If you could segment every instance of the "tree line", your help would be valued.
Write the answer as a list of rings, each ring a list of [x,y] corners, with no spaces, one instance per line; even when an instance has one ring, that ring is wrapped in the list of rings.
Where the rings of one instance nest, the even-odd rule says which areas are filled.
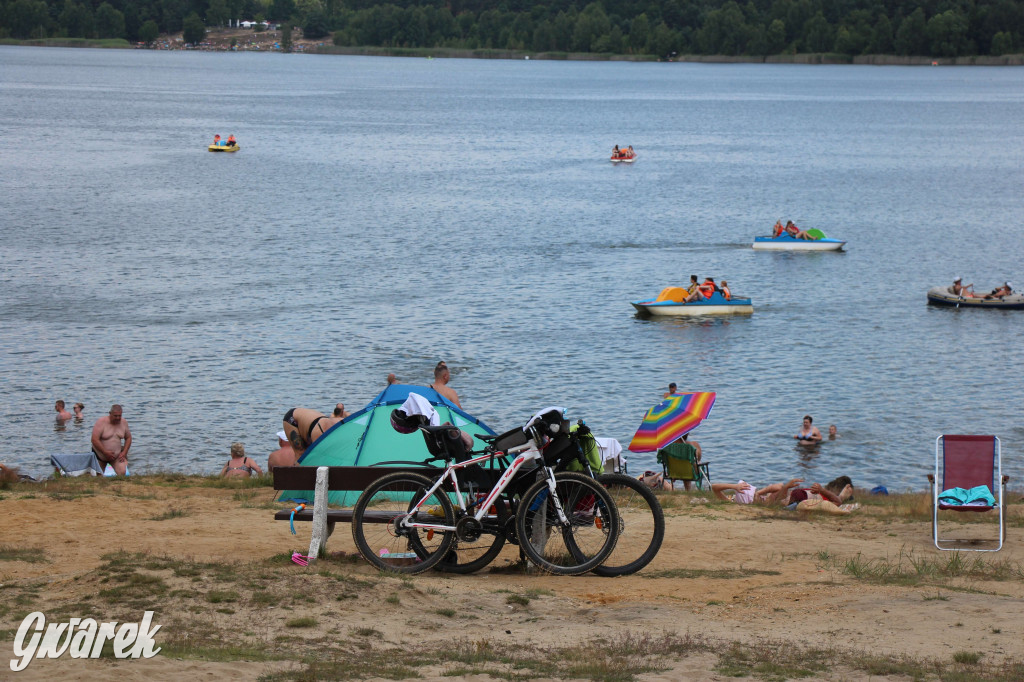
[[[205,28],[223,26],[233,19],[267,20],[301,28],[305,38],[332,38],[335,45],[356,47],[481,49],[670,56],[677,54],[757,56],[804,53],[877,54],[948,57],[1015,54],[1024,49],[1024,0],[749,0],[744,3],[733,0],[609,0],[584,4],[568,0],[530,3],[525,0],[395,0],[383,4],[372,0],[0,0],[0,37],[23,39],[70,38],[122,38],[132,42],[154,42],[159,35],[186,30],[186,41],[205,34]]]

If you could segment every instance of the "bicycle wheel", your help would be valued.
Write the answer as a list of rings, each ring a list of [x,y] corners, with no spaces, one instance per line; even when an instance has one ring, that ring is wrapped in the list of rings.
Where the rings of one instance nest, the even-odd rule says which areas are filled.
[[[410,520],[453,527],[455,519],[453,507],[446,493],[439,489],[424,499],[424,493],[434,484],[428,477],[419,474],[398,472],[380,478],[368,487],[358,499],[353,510],[352,531],[354,541],[359,552],[366,560],[379,569],[408,573],[419,573],[432,567],[448,553],[455,539],[454,531],[409,528],[401,525],[407,514],[414,512]]]
[[[665,524],[663,510],[656,496],[648,486],[630,476],[610,473],[597,475],[597,480],[607,489],[615,503],[619,518],[619,535],[614,550],[604,562],[593,570],[596,575],[610,577],[633,574],[648,565],[660,550],[664,537]]]
[[[614,548],[618,535],[619,522],[614,502],[606,489],[594,479],[582,474],[570,472],[556,473],[554,495],[549,494],[548,482],[545,478],[532,485],[523,496],[516,514],[517,533],[520,545],[531,561],[544,570],[557,575],[577,575],[591,570],[602,563]],[[563,510],[567,523],[560,522],[557,505]]]
[[[509,515],[505,501],[498,497],[494,503],[494,513],[484,516],[483,527],[474,539],[456,537],[452,547],[434,567],[438,571],[459,574],[469,574],[480,570],[490,564],[501,552],[506,542],[505,522]]]

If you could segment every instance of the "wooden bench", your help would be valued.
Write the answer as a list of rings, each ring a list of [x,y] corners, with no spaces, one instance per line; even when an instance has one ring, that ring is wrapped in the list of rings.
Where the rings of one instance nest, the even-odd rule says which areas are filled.
[[[293,512],[293,508],[278,510],[274,516],[274,520],[309,522],[313,523],[309,552],[310,562],[314,561],[326,545],[327,538],[333,533],[336,522],[351,523],[353,512],[351,507],[344,509],[328,509],[329,492],[340,491],[363,491],[380,477],[397,472],[421,474],[434,481],[442,474],[444,468],[423,466],[320,466],[292,466],[288,467],[276,467],[272,470],[273,486],[275,490],[314,490],[314,497],[303,510]],[[476,476],[482,476],[488,487],[493,486],[501,474],[501,468],[485,469],[476,470]],[[391,521],[393,514],[389,512],[367,512],[364,517],[367,521],[385,523]],[[442,489],[450,492],[452,488],[446,482]]]
[[[442,470],[437,468],[412,466],[406,467],[331,466],[327,467],[293,466],[289,467],[275,467],[272,472],[274,490],[314,490],[314,496],[305,509],[293,512],[292,508],[276,511],[274,520],[309,522],[314,523],[308,556],[311,563],[326,545],[326,540],[333,532],[337,522],[349,523],[352,518],[352,509],[328,509],[328,495],[334,491],[362,491],[379,478],[385,475],[398,472],[420,473],[433,480],[437,478]],[[384,523],[391,519],[381,517],[380,522]]]

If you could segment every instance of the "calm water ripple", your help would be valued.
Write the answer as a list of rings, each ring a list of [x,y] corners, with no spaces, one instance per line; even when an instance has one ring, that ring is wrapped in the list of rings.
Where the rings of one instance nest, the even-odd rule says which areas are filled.
[[[498,429],[511,428],[543,405],[562,404],[602,434],[628,442],[646,407],[658,401],[667,383],[720,393],[712,418],[697,430],[715,479],[777,480],[797,475],[821,481],[846,473],[859,485],[922,489],[937,433],[995,433],[1003,439],[1005,470],[1019,482],[1023,473],[1021,313],[935,309],[925,305],[925,289],[960,274],[984,289],[1006,279],[1024,287],[1024,71],[1016,69],[516,62],[0,47],[0,165],[4,178],[0,201],[0,349],[4,462],[43,474],[49,453],[87,451],[90,426],[114,402],[122,402],[135,438],[133,469],[215,472],[235,439],[260,459],[273,448],[282,413],[291,407],[361,406],[381,389],[388,371],[411,383],[427,383],[436,360],[446,359],[465,408]],[[648,320],[635,318],[628,303],[693,274],[728,278],[735,293],[753,296],[756,312],[750,319]],[[756,253],[748,246],[780,216],[847,240],[843,254]],[[842,437],[807,453],[790,438],[808,411],[822,428],[836,422]],[[54,430],[51,409],[56,398],[87,403],[85,423]],[[229,156],[203,150],[214,133],[238,135],[243,151]],[[632,167],[612,167],[607,156],[615,143],[634,145],[640,158]],[[632,455],[633,472],[653,465],[650,455]]]

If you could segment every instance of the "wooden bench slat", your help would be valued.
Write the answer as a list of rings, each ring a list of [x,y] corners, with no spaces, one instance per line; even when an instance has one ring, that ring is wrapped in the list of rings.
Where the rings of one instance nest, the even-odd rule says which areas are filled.
[[[443,470],[439,468],[425,467],[381,467],[357,466],[330,466],[328,474],[328,489],[332,491],[362,491],[379,478],[390,473],[401,472],[410,472],[423,474],[432,479],[436,479]],[[292,466],[290,467],[276,467],[272,470],[274,490],[314,490],[317,466]]]
[[[327,510],[327,522],[332,523],[341,522],[346,523],[351,522],[353,514],[352,509],[334,510]],[[383,512],[365,512],[363,517],[367,522],[376,523],[386,523],[395,517],[395,512],[385,511]],[[309,510],[305,510],[295,513],[294,521],[309,522],[313,520],[313,512]],[[291,510],[281,510],[275,513],[275,520],[282,520],[287,521],[292,520]]]

